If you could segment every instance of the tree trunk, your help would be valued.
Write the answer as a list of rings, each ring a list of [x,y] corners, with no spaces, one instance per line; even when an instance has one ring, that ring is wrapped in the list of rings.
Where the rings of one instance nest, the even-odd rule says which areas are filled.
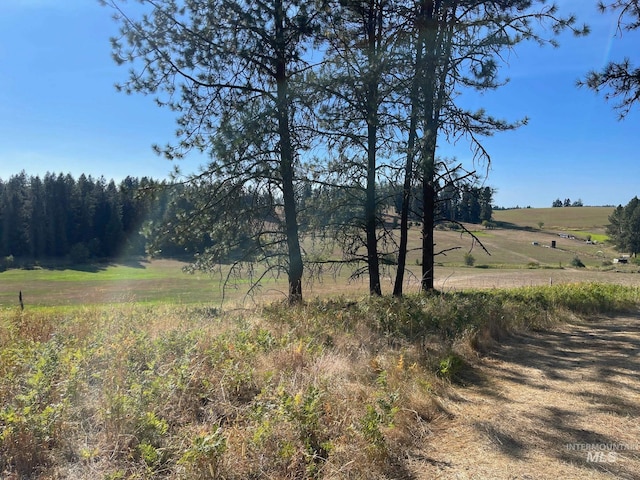
[[[288,278],[289,290],[288,295],[289,303],[293,304],[302,302],[302,286],[303,264],[299,239],[296,204],[294,186],[294,174],[293,169],[294,157],[291,139],[288,82],[286,70],[286,40],[284,34],[285,24],[284,26],[285,15],[281,0],[275,4],[275,21],[277,50],[276,69],[277,95],[277,109],[278,129],[280,144],[280,172],[282,179],[282,187],[288,255]]]
[[[414,153],[416,132],[415,125],[411,125],[409,133],[407,159],[405,165],[405,176],[404,180],[402,202],[400,216],[400,236],[397,271],[394,286],[393,295],[399,297],[403,295],[403,286],[406,267],[408,240],[408,232],[409,228],[408,221],[411,198],[411,188],[413,176]],[[414,119],[412,118],[410,123],[415,124]]]
[[[368,47],[367,51],[369,67],[376,74],[372,73],[367,86],[366,116],[367,126],[367,174],[365,212],[365,221],[367,256],[369,275],[369,290],[371,295],[381,295],[380,269],[377,245],[377,233],[376,229],[378,225],[376,211],[377,204],[376,191],[376,176],[378,123],[379,79],[378,75],[380,67],[379,62],[378,45],[379,35],[377,27],[381,28],[382,12],[374,2],[370,2],[368,11],[367,34]]]
[[[366,234],[367,256],[369,275],[369,290],[371,295],[382,295],[381,288],[379,262],[377,247],[377,237],[376,228],[377,224],[376,213],[376,191],[375,187],[376,175],[376,126],[370,124],[368,127],[368,153],[367,176],[365,211],[365,224]]]
[[[413,81],[411,95],[411,110],[407,146],[407,156],[405,165],[402,203],[401,208],[400,231],[400,238],[398,258],[398,263],[393,293],[394,296],[399,297],[403,295],[403,286],[406,267],[408,240],[408,232],[409,228],[408,221],[411,198],[411,188],[413,180],[413,172],[415,156],[415,145],[417,137],[417,114],[419,106],[418,89],[418,74],[416,73]],[[421,65],[421,53],[419,48],[416,53],[416,66]]]
[[[435,257],[434,240],[435,206],[435,149],[436,145],[435,138],[428,138],[425,142],[426,146],[423,159],[423,166],[422,171],[423,175],[422,192],[423,199],[422,232],[422,268],[421,287],[424,292],[430,291],[434,289],[434,275]],[[431,137],[435,137],[435,133],[429,132],[426,134]]]
[[[418,49],[422,48],[421,64],[417,68],[423,79],[422,87],[423,102],[423,126],[424,138],[421,155],[422,169],[423,219],[422,242],[422,276],[421,283],[422,291],[426,292],[434,289],[435,244],[434,240],[435,212],[437,185],[436,154],[437,138],[440,125],[440,117],[444,104],[447,77],[449,73],[454,22],[452,20],[457,9],[457,1],[445,2],[427,0],[421,13]]]

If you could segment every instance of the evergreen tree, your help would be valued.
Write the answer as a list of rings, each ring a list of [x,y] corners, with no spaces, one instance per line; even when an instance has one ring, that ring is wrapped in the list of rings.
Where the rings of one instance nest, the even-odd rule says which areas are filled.
[[[625,207],[618,206],[609,217],[610,224],[607,227],[607,233],[618,251],[627,252],[636,257],[640,249],[640,200],[635,196]]]
[[[573,24],[574,18],[557,18],[555,6],[545,6],[543,1],[524,0],[515,2],[459,0],[416,0],[410,12],[414,33],[408,49],[418,87],[412,90],[410,98],[411,106],[419,111],[418,122],[409,121],[410,127],[421,133],[419,156],[423,204],[422,287],[424,291],[433,289],[434,261],[435,256],[433,234],[435,223],[435,205],[438,188],[438,171],[435,153],[438,135],[443,134],[450,138],[468,137],[478,157],[489,160],[488,152],[481,145],[479,137],[517,127],[521,122],[509,123],[490,116],[483,110],[473,112],[462,109],[454,102],[459,88],[493,89],[499,86],[498,73],[498,61],[502,51],[512,49],[524,39],[534,39],[542,43],[545,41],[535,30],[531,23],[550,23],[555,33]],[[536,4],[542,5],[538,12],[534,8]],[[409,138],[417,134],[409,131]]]
[[[45,215],[46,209],[44,185],[38,176],[30,178],[29,188],[30,192],[29,195],[30,199],[29,210],[29,254],[32,258],[37,259],[42,258],[46,256],[46,248],[47,234],[46,230],[47,224],[47,220]]]
[[[18,175],[11,177],[2,190],[2,199],[0,199],[0,204],[2,211],[2,237],[0,240],[2,246],[1,250],[4,255],[23,256],[29,253],[28,243],[29,235],[29,221],[28,216],[29,210],[27,206],[28,193],[27,188],[27,179],[24,171]]]
[[[274,238],[285,248],[278,252],[262,252],[276,262],[272,268],[287,271],[290,302],[301,301],[303,267],[296,207],[296,166],[300,152],[306,142],[299,127],[299,107],[302,103],[295,88],[296,80],[308,66],[303,58],[307,42],[313,32],[316,17],[315,2],[296,0],[274,0],[255,2],[224,0],[196,0],[187,2],[179,8],[173,0],[139,1],[146,12],[138,21],[125,13],[118,0],[101,2],[114,8],[121,27],[121,38],[113,40],[114,56],[119,63],[132,63],[133,71],[123,90],[157,95],[159,104],[170,108],[178,114],[178,144],[157,149],[170,159],[180,157],[192,149],[210,153],[213,159],[202,174],[192,178],[201,185],[222,186],[217,195],[218,218],[226,212],[235,216],[217,223],[231,225],[238,212],[229,204],[223,205],[228,190],[250,192],[257,197],[267,191],[277,223],[279,233],[266,243],[271,246]],[[258,247],[266,245],[259,237],[264,231],[255,233]],[[214,181],[199,182],[208,177]],[[200,215],[204,220],[212,215]]]
[[[381,295],[379,244],[379,234],[382,223],[379,214],[383,200],[377,190],[380,172],[384,170],[379,161],[380,153],[388,152],[391,132],[389,125],[396,120],[388,112],[393,93],[393,45],[397,28],[393,2],[388,0],[343,0],[332,4],[332,13],[328,19],[327,48],[324,67],[321,72],[320,87],[325,94],[323,104],[320,110],[325,134],[337,152],[337,160],[329,164],[329,174],[337,180],[337,184],[357,192],[355,200],[362,208],[362,213],[357,219],[357,225],[362,227],[364,238],[355,242],[347,236],[348,244],[353,246],[347,254],[358,259],[361,246],[365,248],[370,294]]]
[[[480,215],[478,224],[484,221],[490,221],[492,217],[493,211],[493,190],[489,187],[484,187],[480,193]]]

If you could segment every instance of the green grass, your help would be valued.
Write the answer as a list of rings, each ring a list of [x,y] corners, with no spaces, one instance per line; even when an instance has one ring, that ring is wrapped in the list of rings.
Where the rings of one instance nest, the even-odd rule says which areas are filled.
[[[161,279],[175,273],[175,270],[163,269],[148,264],[141,268],[119,265],[111,265],[91,271],[70,268],[64,269],[43,269],[41,268],[29,270],[9,270],[1,273],[3,278],[10,281],[38,281],[61,282],[77,282],[112,281],[128,281]]]
[[[183,263],[164,260],[129,264],[86,266],[77,268],[55,269],[11,270],[0,272],[0,307],[12,307],[18,304],[18,292],[22,290],[26,306],[80,305],[131,302],[152,304],[167,303],[198,304],[204,303],[249,304],[254,300],[260,301],[286,298],[287,287],[284,275],[277,279],[267,278],[258,289],[251,292],[256,295],[247,297],[252,279],[246,276],[234,279],[223,292],[221,286],[229,267],[212,275],[202,274],[190,275],[182,272]],[[459,231],[435,230],[436,250],[446,250],[446,255],[437,256],[436,282],[447,277],[461,267],[470,270],[523,270],[536,266],[540,269],[565,269],[577,255],[586,267],[579,278],[586,280],[627,283],[630,279],[612,275],[608,281],[592,273],[605,269],[604,265],[620,254],[609,245],[602,242],[603,234],[598,232],[606,222],[611,209],[604,207],[573,207],[567,208],[529,209],[495,211],[497,221],[509,223],[509,227],[486,230],[474,225],[468,226],[487,248],[488,254]],[[353,266],[348,266],[336,271],[325,270],[323,275],[310,277],[304,283],[305,295],[324,298],[343,293],[358,294],[366,292],[366,278],[361,277],[354,281],[349,278]],[[409,232],[410,253],[406,264],[416,278],[419,274],[421,228],[414,225]],[[570,233],[579,237],[589,234],[599,243],[591,246],[582,240],[561,238],[558,233]],[[476,269],[465,268],[465,255],[473,246]],[[390,291],[389,279],[395,274],[392,268],[385,272],[385,291]],[[308,251],[324,250],[328,245],[305,245]],[[541,217],[547,220],[543,229],[531,228]],[[338,260],[340,253],[333,249],[327,254]],[[635,273],[634,266],[615,268]],[[547,248],[554,240],[557,248]],[[415,291],[410,283],[406,291]],[[259,267],[253,274],[259,274]]]
[[[601,233],[596,233],[588,231],[576,230],[571,230],[571,234],[575,235],[575,236],[584,240],[590,237],[591,241],[603,244],[609,240],[609,236],[605,234]]]
[[[152,303],[191,303],[220,302],[222,298],[219,276],[203,274],[190,275],[182,272],[183,263],[172,261],[155,261],[140,264],[142,266],[110,265],[103,268],[88,269],[52,269],[10,270],[0,273],[0,307],[18,305],[18,292],[22,291],[25,304],[29,306],[78,305],[105,304],[127,302]],[[243,279],[236,282],[246,287],[248,280]]]

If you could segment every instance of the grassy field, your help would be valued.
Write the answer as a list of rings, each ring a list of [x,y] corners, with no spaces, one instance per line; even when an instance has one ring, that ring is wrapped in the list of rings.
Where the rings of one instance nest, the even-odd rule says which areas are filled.
[[[0,306],[17,305],[19,291],[22,291],[25,304],[31,306],[73,305],[86,305],[131,302],[148,303],[191,303],[220,301],[221,295],[218,281],[207,275],[188,275],[181,272],[183,264],[176,261],[161,260],[130,265],[125,264],[104,266],[97,268],[80,270],[76,269],[51,270],[47,269],[21,270],[11,270],[0,273]]]
[[[468,225],[487,251],[459,231],[437,230],[435,234],[436,250],[450,250],[437,257],[436,284],[438,288],[488,288],[596,281],[606,283],[633,284],[638,281],[636,265],[611,265],[618,253],[606,243],[587,243],[583,238],[590,234],[594,240],[600,239],[612,209],[604,207],[560,208],[507,210],[495,212],[495,221],[508,228],[485,229],[477,225]],[[62,269],[9,270],[0,273],[0,308],[18,305],[18,292],[22,291],[25,304],[30,307],[45,306],[99,305],[112,303],[175,304],[209,304],[235,306],[246,306],[259,302],[286,298],[287,285],[284,278],[266,280],[251,296],[247,296],[250,280],[246,278],[234,282],[223,291],[220,285],[225,273],[188,275],[182,272],[183,263],[169,260],[155,260]],[[304,287],[308,298],[327,298],[337,294],[362,295],[367,293],[367,278],[350,279],[350,269],[345,267],[338,271],[328,271],[307,277]],[[409,276],[405,291],[417,293],[419,289],[419,250],[413,249],[408,256]],[[383,273],[383,292],[390,292],[395,272],[393,267],[386,267]],[[410,230],[410,247],[419,247],[421,232],[420,226],[413,225]],[[587,268],[577,270],[570,265],[576,256]],[[465,265],[465,256],[468,252],[475,258],[474,268]],[[542,230],[536,225],[540,221],[545,222]],[[554,241],[556,248],[550,248]]]
[[[570,230],[603,231],[605,226],[609,223],[608,216],[612,214],[614,209],[613,207],[564,207],[558,208],[517,209],[505,210],[498,210],[494,212],[493,217],[494,221],[508,223],[520,227],[525,227],[538,228],[539,222],[544,222],[544,229],[559,230],[565,231]]]

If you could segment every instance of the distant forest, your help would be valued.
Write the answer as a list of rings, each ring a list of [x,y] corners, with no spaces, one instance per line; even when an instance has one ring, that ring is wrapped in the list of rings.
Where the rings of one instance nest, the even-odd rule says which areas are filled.
[[[149,255],[169,257],[182,257],[200,252],[217,241],[201,231],[187,235],[172,236],[173,228],[192,213],[193,205],[189,200],[199,193],[188,185],[158,181],[146,177],[136,178],[128,177],[117,184],[113,181],[82,175],[77,179],[70,175],[48,173],[43,177],[29,176],[23,172],[5,181],[0,178],[0,267],[8,267],[17,258],[36,260],[63,259],[78,264],[96,260],[111,260],[121,256]],[[444,185],[438,193],[438,222],[463,222],[478,223],[491,219],[493,189],[486,187]],[[309,184],[300,189],[299,200],[311,214],[303,230],[321,229],[325,227],[329,218],[332,223],[340,222],[340,216],[353,216],[353,209],[345,208],[344,199],[335,199],[344,192],[339,188],[314,190]],[[392,212],[399,207],[401,200],[401,186],[381,185],[380,190],[382,199],[381,208]],[[416,188],[414,199],[415,212],[419,211],[421,200]],[[343,208],[332,208],[339,203]]]

